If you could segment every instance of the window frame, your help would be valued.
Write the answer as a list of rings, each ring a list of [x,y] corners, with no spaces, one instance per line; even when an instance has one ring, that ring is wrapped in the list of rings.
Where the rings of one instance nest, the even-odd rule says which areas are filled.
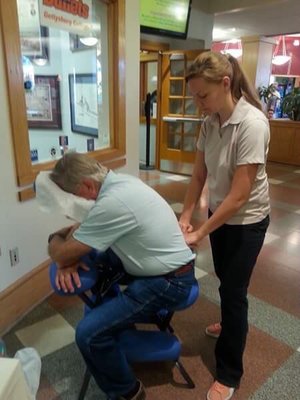
[[[6,69],[9,107],[17,186],[19,191],[19,200],[23,201],[34,197],[33,184],[38,173],[43,170],[48,170],[53,168],[57,160],[49,161],[32,165],[31,161],[29,137],[23,81],[23,73],[17,9],[17,0],[0,0],[0,22],[2,34],[5,65]],[[110,125],[110,148],[92,151],[87,153],[110,168],[117,168],[126,164],[126,132],[125,107],[125,0],[95,0],[107,4],[108,10],[109,66],[109,81],[111,85],[109,89]],[[27,186],[26,190],[21,188]]]

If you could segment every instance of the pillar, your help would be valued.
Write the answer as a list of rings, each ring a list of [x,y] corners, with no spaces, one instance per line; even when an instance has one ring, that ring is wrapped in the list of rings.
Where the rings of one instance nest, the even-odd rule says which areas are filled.
[[[254,36],[247,37],[241,37],[243,51],[242,62],[242,67],[251,82],[257,88],[263,85],[268,87],[270,78],[272,65],[272,61],[275,39],[266,37]]]

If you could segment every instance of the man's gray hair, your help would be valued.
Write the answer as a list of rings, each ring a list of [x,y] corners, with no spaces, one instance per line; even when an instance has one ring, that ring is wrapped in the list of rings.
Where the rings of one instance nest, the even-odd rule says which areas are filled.
[[[57,184],[60,188],[67,192],[75,194],[77,188],[84,178],[91,178],[98,182],[102,184],[108,172],[108,169],[102,165],[96,160],[84,154],[75,152],[71,152],[64,154],[62,158],[57,162],[53,170],[50,175],[51,180]]]

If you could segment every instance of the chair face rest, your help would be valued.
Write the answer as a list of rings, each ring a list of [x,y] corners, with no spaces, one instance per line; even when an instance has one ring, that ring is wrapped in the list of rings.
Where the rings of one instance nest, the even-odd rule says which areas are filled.
[[[55,284],[55,280],[57,268],[56,263],[51,263],[49,267],[49,274],[51,286],[56,293],[64,296],[77,295],[91,289],[96,283],[99,277],[99,273],[97,269],[93,267],[92,261],[88,255],[81,258],[82,262],[86,264],[90,269],[87,271],[79,268],[78,270],[81,282],[81,286],[82,287],[78,288],[74,285],[75,291],[72,293],[68,292],[68,293],[62,292],[64,291],[58,289]]]
[[[180,357],[181,345],[176,336],[167,332],[159,331],[128,330],[127,330],[120,333],[118,341],[127,358],[128,362],[143,362],[166,361],[176,361]]]
[[[50,179],[50,171],[42,171],[36,176],[35,186],[36,196],[39,207],[42,211],[50,213],[58,213],[62,215],[67,216],[75,221],[82,222],[85,217],[96,201],[88,200],[70,193],[68,193],[63,190]]]

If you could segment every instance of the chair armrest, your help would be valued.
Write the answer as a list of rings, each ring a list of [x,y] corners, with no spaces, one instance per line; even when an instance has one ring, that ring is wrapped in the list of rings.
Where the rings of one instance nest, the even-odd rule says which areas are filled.
[[[49,277],[51,286],[56,293],[63,296],[71,296],[80,294],[91,289],[97,282],[99,278],[99,273],[98,269],[93,266],[93,260],[87,255],[83,257],[82,256],[81,261],[90,268],[87,272],[79,267],[78,271],[81,283],[81,288],[74,286],[74,292],[69,292],[65,293],[62,289],[58,289],[56,286],[55,281],[57,269],[57,266],[55,262],[51,263],[49,267]]]

